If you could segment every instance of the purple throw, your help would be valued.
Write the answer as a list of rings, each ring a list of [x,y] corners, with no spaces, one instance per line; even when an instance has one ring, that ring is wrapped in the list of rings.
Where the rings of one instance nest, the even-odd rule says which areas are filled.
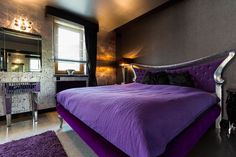
[[[62,105],[71,113],[97,132],[110,142],[130,156],[135,157],[154,157],[162,154],[165,150],[167,144],[197,118],[201,114],[219,101],[216,95],[193,88],[165,85],[147,85],[136,83],[130,83],[132,84],[84,88],[76,88],[63,91],[57,94],[57,101]]]

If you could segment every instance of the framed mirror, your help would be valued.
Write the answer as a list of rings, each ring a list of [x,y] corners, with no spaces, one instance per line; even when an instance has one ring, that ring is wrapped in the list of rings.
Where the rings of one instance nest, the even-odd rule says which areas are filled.
[[[39,72],[41,71],[42,63],[42,38],[40,35],[29,33],[22,32],[6,28],[0,28],[0,71],[13,72],[35,72],[35,71]]]

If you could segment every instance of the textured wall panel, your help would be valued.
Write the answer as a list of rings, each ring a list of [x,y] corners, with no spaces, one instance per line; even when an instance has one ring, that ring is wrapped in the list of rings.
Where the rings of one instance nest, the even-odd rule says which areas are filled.
[[[44,9],[47,2],[46,0],[39,1],[33,0],[22,1],[18,0],[0,0],[1,7],[0,12],[0,26],[9,28],[11,26],[12,20],[16,17],[22,16],[27,18],[33,22],[33,33],[37,33],[41,35],[43,39],[42,44],[42,73],[29,73],[0,72],[0,82],[9,81],[41,81],[41,91],[39,95],[39,109],[48,108],[55,106],[55,78],[53,77],[54,73],[54,63],[51,59],[53,55],[52,42],[52,27],[53,21],[51,17],[45,17]],[[114,62],[116,57],[115,50],[115,36],[114,32],[102,31],[98,33],[98,59],[105,58],[107,64],[103,65],[98,65],[97,77],[99,85],[103,85],[112,84],[116,82],[116,67],[110,65],[110,61]],[[30,110],[27,93],[22,95],[17,95],[13,97],[13,113],[25,112]],[[3,96],[0,92],[0,116],[4,114],[3,107]]]
[[[116,36],[114,32],[107,32],[100,28],[100,32],[98,34],[97,61],[96,75],[97,77],[98,85],[107,85],[114,84],[116,81],[116,57]]]
[[[10,0],[6,1],[1,0],[0,21],[0,26],[10,28],[12,21],[15,17],[22,16],[27,18],[33,22],[33,33],[41,34],[43,39],[42,44],[42,73],[36,72],[29,72],[25,73],[19,72],[0,72],[0,82],[11,81],[15,82],[22,81],[22,82],[27,81],[41,81],[41,91],[39,95],[39,104],[40,102],[39,109],[45,108],[49,108],[55,106],[54,95],[55,97],[55,85],[53,76],[54,72],[54,62],[49,58],[52,58],[52,19],[49,17],[45,18],[44,11],[44,5],[34,5],[33,1],[30,3],[23,3],[19,1],[14,0]],[[12,110],[13,113],[25,112],[30,110],[29,95],[27,94],[22,94],[18,95],[14,95],[12,101],[13,101]],[[4,115],[3,106],[3,96],[1,92],[0,97],[0,115]]]

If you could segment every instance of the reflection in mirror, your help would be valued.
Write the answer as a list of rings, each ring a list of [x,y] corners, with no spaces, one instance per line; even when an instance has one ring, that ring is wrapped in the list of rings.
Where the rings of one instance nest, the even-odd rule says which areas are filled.
[[[7,65],[9,65],[7,71],[10,72],[29,72],[38,71],[42,70],[40,68],[41,63],[40,62],[40,58],[39,56],[35,56],[29,55],[18,53],[8,53],[8,56]]]
[[[28,72],[41,71],[41,40],[42,40],[40,35],[39,35],[28,33],[21,32],[5,28],[1,28],[0,31],[0,48],[1,46],[0,53],[0,70],[2,71],[15,72]]]

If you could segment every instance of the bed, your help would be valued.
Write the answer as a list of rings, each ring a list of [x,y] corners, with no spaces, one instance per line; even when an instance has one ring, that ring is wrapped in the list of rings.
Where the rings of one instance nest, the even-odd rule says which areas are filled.
[[[57,111],[61,120],[64,119],[80,136],[94,151],[98,156],[105,157],[120,157],[124,156],[145,157],[184,157],[191,149],[208,129],[216,122],[216,126],[219,127],[219,122],[221,117],[222,97],[222,86],[224,82],[221,76],[224,68],[236,54],[233,50],[226,52],[179,64],[164,66],[155,66],[136,64],[132,64],[132,70],[134,74],[134,83],[122,85],[112,85],[110,86],[68,89],[57,94]],[[156,72],[159,71],[167,71],[170,73],[177,73],[188,72],[194,79],[194,88],[190,87],[167,85],[147,85],[140,82],[148,71]]]

